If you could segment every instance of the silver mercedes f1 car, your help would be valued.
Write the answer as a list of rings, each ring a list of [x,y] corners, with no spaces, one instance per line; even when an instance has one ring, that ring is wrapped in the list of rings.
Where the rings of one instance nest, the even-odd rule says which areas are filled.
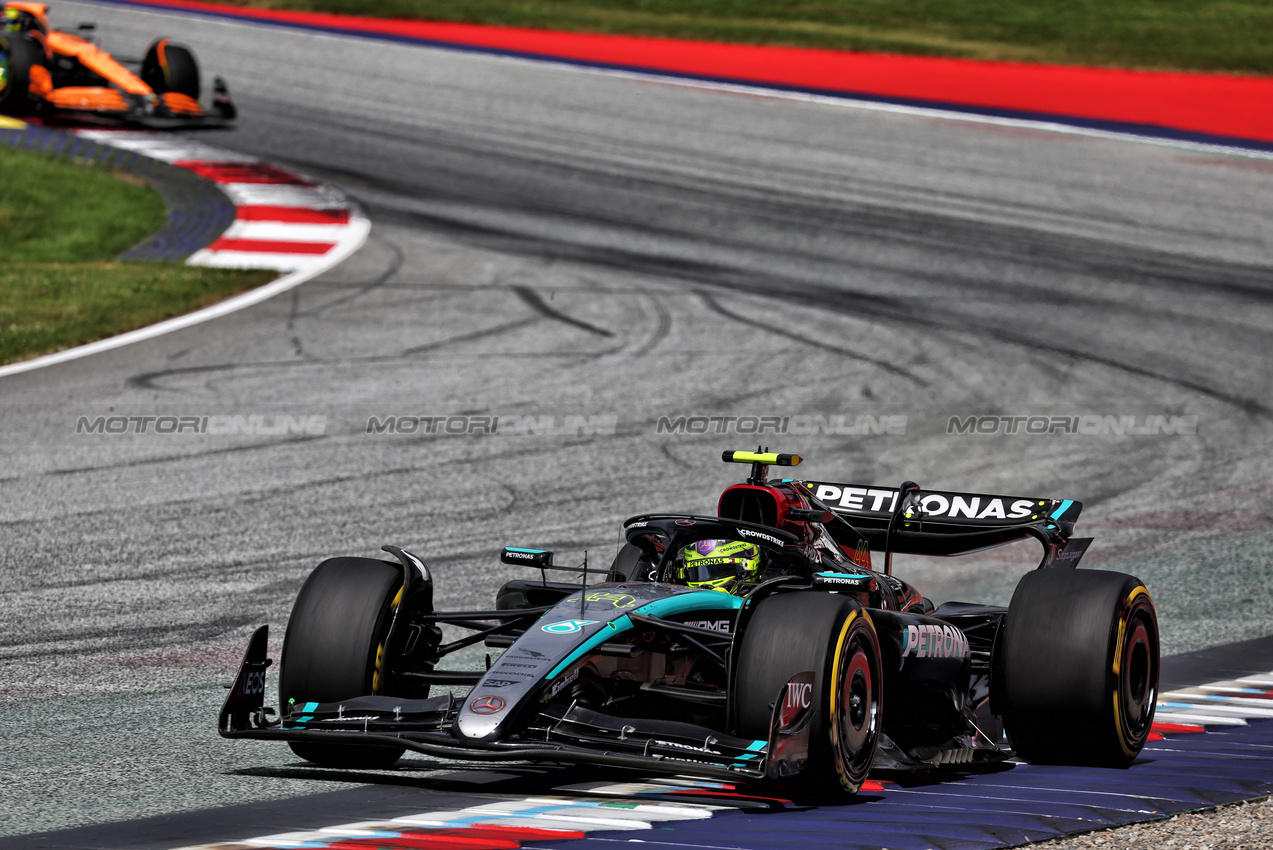
[[[1071,536],[1081,505],[1076,501],[927,491],[908,481],[897,488],[768,478],[769,467],[795,467],[799,455],[729,451],[724,460],[751,465],[748,479],[723,491],[716,515],[644,514],[624,522],[622,546],[608,569],[558,565],[550,551],[508,546],[500,557],[533,573],[499,587],[491,610],[439,611],[433,607],[434,573],[420,557],[388,545],[392,560],[340,557],[319,563],[298,594],[282,647],[277,707],[267,707],[267,627],[255,632],[218,721],[222,737],[285,740],[299,756],[321,766],[385,768],[409,751],[459,759],[573,762],[737,781],[778,781],[814,797],[855,794],[872,769],[927,771],[998,763],[1006,759],[1125,766],[1135,760],[1150,732],[1157,693],[1159,641],[1155,608],[1143,583],[1126,574],[1074,568],[1091,540]],[[1039,566],[1022,577],[1008,607],[956,602],[937,606],[891,571],[895,552],[953,556],[1030,538],[1042,545]],[[495,661],[475,670],[438,669],[445,656],[478,644],[503,650]],[[564,568],[579,580],[554,580]]]

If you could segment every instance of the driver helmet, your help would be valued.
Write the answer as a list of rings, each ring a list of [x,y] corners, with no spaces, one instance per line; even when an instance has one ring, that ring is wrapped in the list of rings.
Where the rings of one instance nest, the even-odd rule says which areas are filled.
[[[758,580],[760,569],[760,551],[756,545],[739,540],[707,540],[699,541],[686,547],[681,551],[674,579],[678,583],[694,588],[730,592],[738,583]]]
[[[40,17],[29,10],[13,5],[4,5],[2,19],[4,32],[12,34],[19,34],[35,32],[43,35],[47,35],[47,29]]]
[[[3,31],[10,33],[18,33],[23,31],[29,27],[29,15],[17,9],[5,6],[3,9]]]

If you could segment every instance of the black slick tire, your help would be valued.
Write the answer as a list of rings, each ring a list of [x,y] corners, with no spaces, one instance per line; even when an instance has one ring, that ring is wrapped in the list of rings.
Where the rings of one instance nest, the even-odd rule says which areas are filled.
[[[1097,570],[1046,569],[1027,574],[1018,585],[1011,602],[1000,647],[998,701],[1008,736],[1019,757],[1037,763],[1127,766],[1138,756],[1150,733],[1157,696],[1159,665],[1159,637],[1155,607],[1143,583],[1131,575]]]
[[[760,601],[741,638],[736,672],[736,724],[741,734],[768,740],[774,704],[786,682],[801,672],[813,671],[815,702],[808,759],[798,779],[797,792],[809,799],[837,799],[856,793],[867,775],[878,744],[882,720],[882,671],[878,638],[868,613],[854,601],[839,595],[816,592],[781,593]]]
[[[35,105],[29,94],[31,67],[46,65],[44,54],[39,44],[24,35],[0,35],[0,61],[3,65],[4,75],[0,92],[0,113],[18,115],[28,113]]]
[[[309,576],[296,599],[289,621],[281,655],[280,690],[282,709],[285,713],[293,703],[332,702],[378,693],[382,647],[392,620],[396,596],[402,585],[402,573],[399,565],[364,558],[333,558],[322,562]],[[303,759],[325,766],[348,768],[379,768],[391,766],[405,751],[400,747],[344,745],[289,741],[292,750]]]
[[[191,50],[166,38],[162,38],[151,44],[142,61],[140,78],[158,94],[174,92],[186,95],[196,100],[200,97],[201,83],[197,62]]]

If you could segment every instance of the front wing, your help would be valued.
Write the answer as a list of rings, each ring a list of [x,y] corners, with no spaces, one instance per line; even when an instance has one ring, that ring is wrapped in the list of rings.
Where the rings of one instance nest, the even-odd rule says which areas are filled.
[[[136,112],[105,109],[98,110],[60,107],[47,103],[38,114],[46,125],[53,126],[123,128],[165,131],[201,129],[226,129],[234,126],[234,121],[216,114],[209,113],[185,115],[148,115]]]
[[[267,626],[255,631],[238,674],[219,716],[219,732],[223,737],[318,743],[396,746],[433,756],[484,761],[549,761],[596,764],[720,779],[786,777],[796,773],[808,750],[808,718],[786,718],[781,727],[776,709],[768,741],[742,738],[692,724],[661,719],[617,718],[576,705],[544,708],[513,740],[485,742],[458,739],[450,731],[461,704],[451,695],[414,701],[382,696],[359,697],[339,703],[307,703],[293,707],[287,716],[276,720],[272,709],[264,708],[265,672],[272,662],[266,656]]]

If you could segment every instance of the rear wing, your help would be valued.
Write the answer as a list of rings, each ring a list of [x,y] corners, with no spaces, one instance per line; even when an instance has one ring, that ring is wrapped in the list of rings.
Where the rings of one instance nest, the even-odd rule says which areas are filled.
[[[1082,509],[1080,501],[975,494],[921,489],[917,496],[924,526],[949,526],[959,528],[1012,526],[1047,520],[1073,525]],[[813,495],[829,509],[862,526],[869,526],[871,519],[886,525],[896,508],[901,491],[897,488],[816,482],[805,482]]]
[[[900,488],[810,481],[799,482],[819,507],[833,512],[844,521],[828,524],[827,529],[838,542],[856,545],[855,533],[866,538],[871,550],[924,555],[960,555],[1032,537],[1040,541],[1045,550],[1041,566],[1074,566],[1091,540],[1070,538],[1083,504],[1073,500],[979,494],[921,489],[907,481]]]

